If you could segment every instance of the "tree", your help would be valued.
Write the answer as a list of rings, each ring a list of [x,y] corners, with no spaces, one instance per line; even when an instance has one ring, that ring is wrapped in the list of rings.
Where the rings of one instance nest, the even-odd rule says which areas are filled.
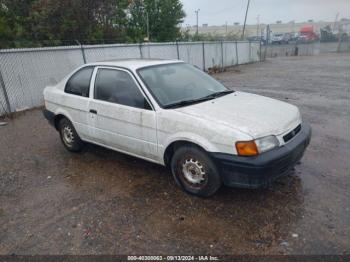
[[[180,0],[59,0],[0,0],[0,48],[11,47],[37,46],[50,45],[74,44],[76,39],[83,43],[99,43],[111,40],[118,42],[142,41],[147,34],[147,13],[149,18],[149,28],[152,41],[173,41],[181,36],[179,26],[185,16]]]
[[[148,16],[150,39],[152,41],[174,41],[181,35],[179,25],[182,23],[185,16],[182,3],[178,0],[133,0],[130,6],[129,35],[134,41],[142,41],[147,35],[147,16]]]
[[[22,40],[27,30],[26,24],[27,20],[32,4],[35,0],[0,0],[0,36],[3,43],[0,43],[1,47],[15,47],[15,43],[13,41],[18,40]],[[11,42],[12,41],[12,44],[8,44]]]
[[[13,34],[11,29],[7,22],[6,15],[7,9],[6,11],[5,6],[0,6],[0,40],[1,38],[0,44],[0,48],[7,47],[7,41],[12,38]]]
[[[32,37],[40,39],[53,39],[68,40],[72,41],[77,39],[82,42],[89,42],[97,40],[108,39],[125,38],[125,26],[127,23],[125,11],[128,5],[127,0],[63,0],[59,1],[53,0],[40,0],[33,8],[32,18],[31,23],[32,27],[31,31],[36,33]]]

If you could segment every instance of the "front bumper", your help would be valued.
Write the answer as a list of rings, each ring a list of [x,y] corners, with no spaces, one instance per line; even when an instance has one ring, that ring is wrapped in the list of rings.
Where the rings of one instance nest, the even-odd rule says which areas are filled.
[[[311,140],[311,128],[309,124],[303,123],[301,130],[290,142],[280,147],[255,157],[243,157],[234,155],[219,153],[213,153],[211,154],[217,165],[220,171],[224,184],[228,186],[247,188],[253,188],[266,187],[278,178],[289,173],[289,172],[303,156],[305,151]]]

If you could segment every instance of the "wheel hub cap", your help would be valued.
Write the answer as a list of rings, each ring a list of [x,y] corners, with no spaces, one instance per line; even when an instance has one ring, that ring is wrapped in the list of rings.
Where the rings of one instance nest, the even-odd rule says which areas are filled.
[[[74,141],[74,135],[72,129],[70,127],[66,126],[65,128],[64,126],[63,133],[63,137],[66,144],[71,145]]]
[[[183,165],[183,174],[187,181],[188,180],[190,183],[195,184],[200,184],[205,181],[205,176],[206,174],[204,170],[203,166],[199,161],[192,159],[187,159]]]

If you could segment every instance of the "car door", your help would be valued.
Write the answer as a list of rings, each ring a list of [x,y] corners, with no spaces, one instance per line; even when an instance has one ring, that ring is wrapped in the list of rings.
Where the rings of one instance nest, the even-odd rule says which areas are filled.
[[[80,69],[71,76],[67,82],[64,91],[66,95],[62,96],[58,102],[62,107],[66,115],[72,122],[77,132],[82,139],[85,140],[90,138],[89,135],[90,134],[89,127],[89,96],[91,83],[94,67],[92,66],[88,66]]]
[[[96,143],[115,149],[122,152],[137,156],[150,160],[158,161],[157,152],[156,114],[133,75],[129,71],[121,69],[108,67],[98,67],[93,75],[94,83],[93,94],[89,97],[91,98],[89,106],[91,135]]]

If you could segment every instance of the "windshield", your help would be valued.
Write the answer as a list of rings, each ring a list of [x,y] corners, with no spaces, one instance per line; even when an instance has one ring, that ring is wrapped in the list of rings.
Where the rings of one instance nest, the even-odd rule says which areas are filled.
[[[173,105],[180,103],[183,105],[188,105],[191,103],[199,102],[215,98],[217,97],[209,97],[215,94],[229,92],[227,88],[204,72],[188,64],[182,63],[175,63],[143,68],[138,70],[140,76],[151,92],[159,104],[164,108],[169,108]]]

